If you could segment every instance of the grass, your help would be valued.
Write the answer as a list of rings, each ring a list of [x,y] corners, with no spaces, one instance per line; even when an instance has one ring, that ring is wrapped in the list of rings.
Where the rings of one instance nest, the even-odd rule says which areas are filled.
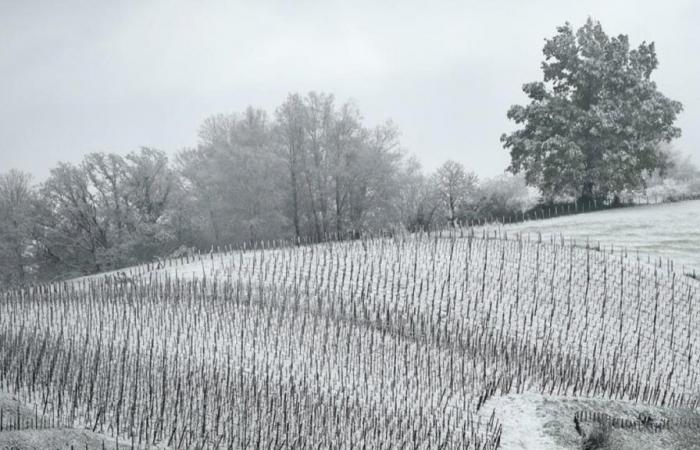
[[[583,438],[582,446],[582,450],[612,450],[611,441],[612,428],[609,424],[597,422],[593,427],[591,427]]]

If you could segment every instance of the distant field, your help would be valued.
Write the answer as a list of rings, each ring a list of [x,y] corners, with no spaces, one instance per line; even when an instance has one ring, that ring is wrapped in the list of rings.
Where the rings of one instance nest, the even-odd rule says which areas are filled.
[[[700,273],[700,200],[608,210],[536,221],[532,221],[504,226],[506,230],[522,233],[541,233],[545,235],[558,235],[584,242],[588,239],[593,243],[599,242],[606,247],[625,248],[632,251],[639,251],[641,256],[674,260],[677,271],[692,272]]]

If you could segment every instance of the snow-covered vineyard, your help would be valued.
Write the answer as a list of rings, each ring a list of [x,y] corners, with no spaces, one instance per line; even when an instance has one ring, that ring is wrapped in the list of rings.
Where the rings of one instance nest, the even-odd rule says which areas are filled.
[[[463,230],[446,237],[422,234],[294,247],[259,248],[185,257],[132,269],[127,272],[0,294],[0,348],[2,389],[38,406],[39,413],[62,423],[71,423],[142,446],[155,444],[181,448],[496,448],[502,427],[484,404],[492,396],[521,392],[618,399],[679,407],[696,406],[700,352],[699,284],[695,280],[620,253],[612,254],[551,239],[545,240]]]

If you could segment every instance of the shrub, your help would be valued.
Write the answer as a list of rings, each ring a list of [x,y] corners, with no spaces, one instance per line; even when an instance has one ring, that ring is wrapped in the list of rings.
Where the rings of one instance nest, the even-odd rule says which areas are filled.
[[[597,450],[610,449],[610,442],[611,428],[609,424],[604,422],[596,422],[595,424],[585,436],[582,445],[582,450]]]

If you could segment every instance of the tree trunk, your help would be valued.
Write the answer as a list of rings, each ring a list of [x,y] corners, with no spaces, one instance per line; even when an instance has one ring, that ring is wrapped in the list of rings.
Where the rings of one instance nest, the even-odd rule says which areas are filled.
[[[214,215],[214,211],[210,209],[209,211],[209,215],[214,235],[214,242],[218,244],[219,243],[220,243],[221,236],[220,235],[220,231]]]
[[[584,205],[586,205],[594,200],[595,196],[594,197],[593,190],[594,186],[592,182],[588,181],[584,183],[579,200]]]
[[[300,236],[299,209],[298,200],[298,190],[296,172],[295,164],[293,162],[290,166],[290,172],[292,188],[292,199],[293,217],[293,221],[295,233],[295,237],[298,239]]]
[[[336,195],[335,193],[336,201],[336,232],[339,237],[342,232],[342,220],[341,213],[342,215],[341,199],[339,185],[336,179]]]

